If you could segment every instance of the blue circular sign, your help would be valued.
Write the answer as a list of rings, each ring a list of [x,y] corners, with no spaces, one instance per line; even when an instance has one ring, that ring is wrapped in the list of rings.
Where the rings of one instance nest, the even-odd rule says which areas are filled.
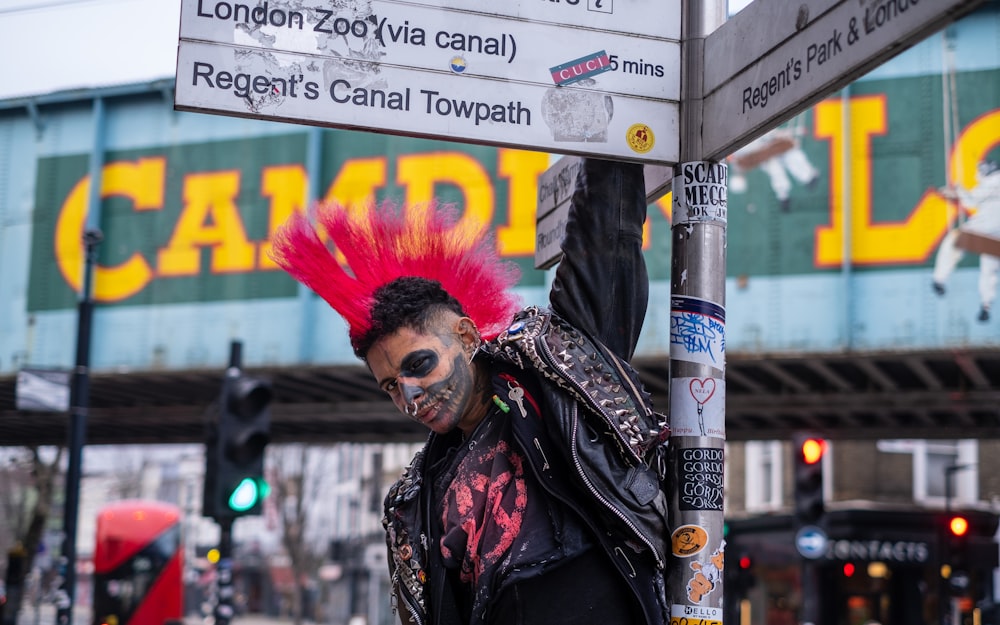
[[[828,541],[826,533],[818,526],[803,526],[796,534],[795,541],[796,548],[803,557],[810,559],[816,559],[825,555]]]

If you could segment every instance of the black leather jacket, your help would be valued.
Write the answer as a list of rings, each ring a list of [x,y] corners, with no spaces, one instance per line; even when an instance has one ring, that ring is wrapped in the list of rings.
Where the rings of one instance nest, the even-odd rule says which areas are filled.
[[[540,379],[546,406],[546,418],[540,422],[518,419],[512,421],[513,434],[536,476],[550,494],[579,513],[635,595],[649,625],[669,622],[663,574],[668,556],[666,506],[661,458],[667,429],[663,417],[652,412],[649,399],[627,362],[634,353],[645,314],[648,296],[648,280],[641,250],[642,228],[646,211],[642,165],[585,159],[571,204],[561,260],[550,294],[551,312],[530,308],[517,316],[510,329],[488,345],[487,356],[501,362],[515,365]],[[418,503],[423,471],[423,451],[387,496],[385,522],[396,605],[403,623],[428,623],[425,584],[427,577],[426,533]],[[558,451],[571,471],[553,471],[537,440]]]

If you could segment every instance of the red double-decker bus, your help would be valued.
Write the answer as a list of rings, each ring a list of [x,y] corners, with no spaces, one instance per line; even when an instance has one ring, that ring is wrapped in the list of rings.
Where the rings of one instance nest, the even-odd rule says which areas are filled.
[[[93,625],[160,625],[181,621],[183,610],[181,516],[179,508],[165,503],[133,500],[111,504],[99,510],[96,527],[96,541],[94,557],[94,590]]]

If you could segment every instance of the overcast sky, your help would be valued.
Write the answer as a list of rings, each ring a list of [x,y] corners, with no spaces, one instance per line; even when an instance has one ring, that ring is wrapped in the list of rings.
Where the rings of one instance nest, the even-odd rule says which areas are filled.
[[[0,99],[82,87],[91,87],[136,82],[174,75],[179,18],[179,0],[0,0]]]
[[[0,99],[78,88],[96,87],[150,80],[175,76],[180,0],[0,0]],[[750,0],[730,0],[731,12],[746,5]]]

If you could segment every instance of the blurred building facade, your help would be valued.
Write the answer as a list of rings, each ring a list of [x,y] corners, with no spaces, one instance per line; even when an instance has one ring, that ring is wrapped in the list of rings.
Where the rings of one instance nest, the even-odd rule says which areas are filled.
[[[814,566],[819,584],[813,591],[821,605],[819,623],[859,625],[866,623],[1000,623],[997,517],[1000,512],[1000,442],[989,440],[937,440],[887,439],[829,441],[823,460],[825,514],[817,524],[824,537],[818,554],[804,554],[798,543],[801,537],[795,518],[794,449],[791,441],[752,441],[727,445],[727,566],[733,567],[726,596],[729,615],[743,623],[779,625],[797,623],[808,587],[803,582],[803,565]],[[970,521],[965,550],[959,559],[949,551],[949,520],[957,515]]]

